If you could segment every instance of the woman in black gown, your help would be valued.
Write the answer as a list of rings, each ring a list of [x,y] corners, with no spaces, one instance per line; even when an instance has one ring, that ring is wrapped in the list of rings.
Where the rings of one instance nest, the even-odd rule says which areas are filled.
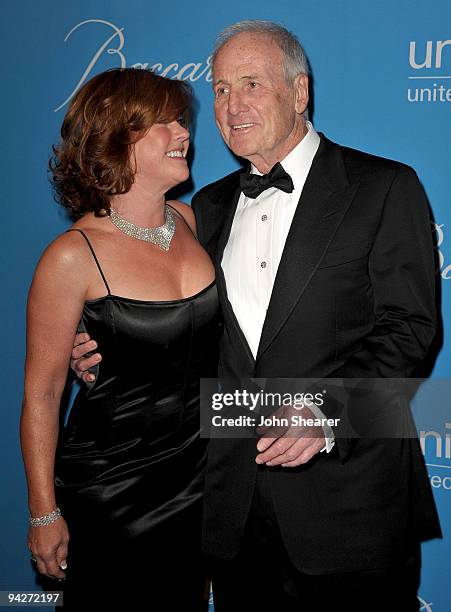
[[[39,573],[65,581],[51,586],[64,589],[64,610],[104,610],[121,605],[140,610],[203,610],[205,584],[200,553],[201,505],[206,442],[199,437],[199,377],[215,375],[218,315],[213,266],[195,238],[194,217],[189,207],[177,201],[165,202],[166,191],[189,177],[186,156],[190,137],[184,123],[190,99],[187,86],[144,70],[118,69],[97,75],[77,93],[63,122],[61,144],[54,149],[53,178],[59,200],[79,220],[47,248],[38,264],[29,295],[27,319],[27,354],[24,402],[21,423],[21,439],[28,483],[31,520],[28,542]],[[59,410],[75,331],[80,326],[96,339],[102,356],[95,383],[81,388],[65,426],[58,435]]]

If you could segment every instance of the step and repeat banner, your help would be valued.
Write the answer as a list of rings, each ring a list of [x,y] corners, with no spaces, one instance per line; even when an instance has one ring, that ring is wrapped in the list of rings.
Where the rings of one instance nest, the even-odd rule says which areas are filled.
[[[431,231],[435,236],[442,317],[430,372],[433,378],[448,379],[451,361],[451,223],[451,5],[448,0],[422,3],[412,0],[330,0],[240,1],[218,2],[173,0],[169,3],[152,0],[80,0],[73,2],[19,0],[1,3],[2,93],[0,100],[2,143],[2,240],[2,334],[1,487],[0,590],[32,590],[37,588],[26,545],[27,513],[26,489],[18,438],[25,344],[25,302],[34,267],[45,246],[71,223],[65,213],[53,200],[47,173],[48,160],[67,106],[76,91],[92,76],[111,67],[149,67],[158,74],[188,81],[196,94],[192,178],[182,198],[189,203],[194,191],[236,169],[239,163],[224,146],[214,123],[211,64],[211,51],[215,36],[224,27],[242,19],[269,19],[282,23],[297,35],[305,47],[312,70],[313,94],[310,115],[315,127],[335,142],[413,165],[425,189],[434,216]],[[451,408],[448,417],[428,420],[428,414],[421,414],[420,436],[445,538],[423,545],[423,576],[419,595],[423,611],[445,612],[451,608],[450,576],[451,558],[449,534],[451,527]]]

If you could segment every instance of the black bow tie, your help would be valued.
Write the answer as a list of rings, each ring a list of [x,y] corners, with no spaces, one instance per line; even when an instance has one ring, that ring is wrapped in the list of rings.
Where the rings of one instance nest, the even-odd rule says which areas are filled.
[[[277,188],[287,193],[291,193],[294,189],[293,181],[288,173],[284,169],[280,163],[276,163],[268,174],[261,175],[253,174],[240,174],[240,183],[241,189],[245,196],[254,199],[258,197],[262,192],[271,187]]]

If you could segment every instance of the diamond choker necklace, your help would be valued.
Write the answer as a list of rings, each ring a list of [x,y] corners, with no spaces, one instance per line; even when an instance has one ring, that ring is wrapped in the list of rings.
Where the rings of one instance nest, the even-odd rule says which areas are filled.
[[[169,250],[171,241],[174,235],[176,226],[174,216],[169,206],[165,204],[164,212],[165,218],[165,222],[162,226],[156,227],[140,227],[124,219],[112,208],[110,210],[110,220],[117,228],[125,234],[133,238],[154,244],[165,251]]]

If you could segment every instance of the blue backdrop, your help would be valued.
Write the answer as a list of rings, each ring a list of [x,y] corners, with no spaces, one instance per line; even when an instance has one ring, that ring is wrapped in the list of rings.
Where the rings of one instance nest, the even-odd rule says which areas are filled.
[[[88,77],[111,67],[137,65],[151,67],[158,73],[191,81],[198,101],[192,173],[195,190],[235,169],[237,163],[222,142],[214,124],[209,56],[216,32],[240,19],[270,19],[283,23],[298,35],[310,59],[314,80],[313,120],[316,128],[339,143],[412,164],[423,183],[434,214],[440,263],[437,275],[441,277],[444,343],[432,374],[436,378],[448,378],[451,344],[445,340],[451,327],[451,220],[449,207],[451,143],[451,3],[447,0],[425,3],[414,0],[321,0],[314,2],[287,0],[283,2],[236,0],[216,4],[205,0],[188,3],[180,0],[164,3],[148,0],[80,0],[71,4],[54,0],[2,2],[1,42],[2,48],[2,95],[0,99],[3,138],[2,219],[2,370],[1,521],[0,590],[35,588],[35,582],[26,545],[27,515],[26,489],[18,441],[18,426],[22,389],[25,331],[24,321],[26,296],[35,264],[45,245],[68,226],[66,214],[53,203],[46,170],[51,144],[56,141],[67,103],[74,92]],[[424,569],[420,593],[423,609],[444,612],[450,609],[449,585],[451,558],[448,535],[451,523],[451,414],[430,424],[422,413],[426,459],[446,538],[424,545]],[[189,203],[192,192],[184,196]]]

